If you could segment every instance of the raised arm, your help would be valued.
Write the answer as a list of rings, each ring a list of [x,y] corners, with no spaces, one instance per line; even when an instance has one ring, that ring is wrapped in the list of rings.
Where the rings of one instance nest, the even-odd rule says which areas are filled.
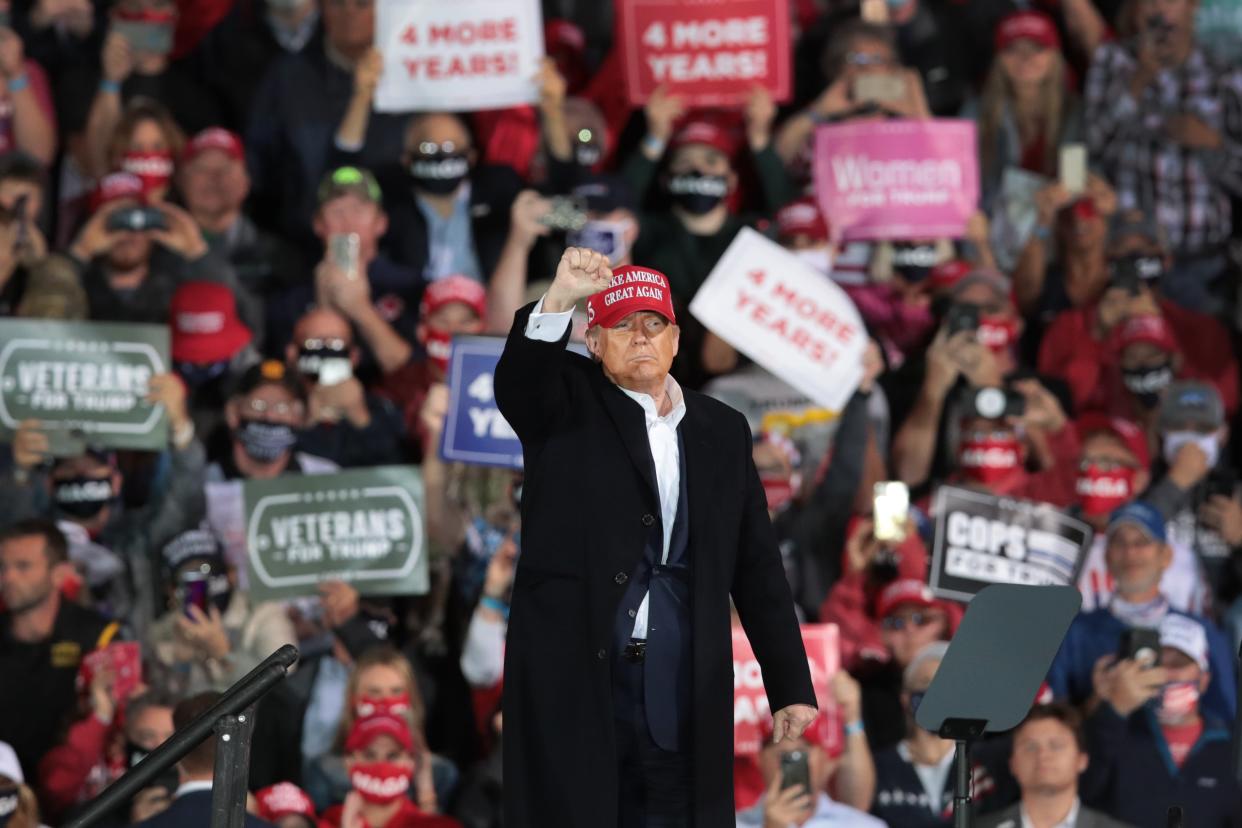
[[[578,302],[608,287],[612,276],[607,257],[585,248],[568,248],[561,257],[552,286],[539,302],[518,312],[494,375],[494,390],[499,409],[527,447],[539,440],[562,415],[568,402],[566,388],[561,376],[573,309]]]

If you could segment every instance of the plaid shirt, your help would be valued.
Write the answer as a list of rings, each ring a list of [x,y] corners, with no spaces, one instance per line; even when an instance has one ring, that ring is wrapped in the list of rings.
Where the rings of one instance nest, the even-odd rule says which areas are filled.
[[[1176,251],[1196,254],[1227,242],[1231,229],[1230,195],[1242,196],[1242,69],[1221,69],[1196,48],[1181,66],[1161,72],[1136,99],[1128,88],[1137,63],[1135,56],[1119,43],[1105,43],[1096,50],[1086,81],[1086,134],[1092,161],[1115,186],[1121,209],[1137,208],[1152,212]],[[1164,133],[1166,119],[1181,114],[1195,115],[1221,134],[1224,145],[1215,151],[1181,147]]]

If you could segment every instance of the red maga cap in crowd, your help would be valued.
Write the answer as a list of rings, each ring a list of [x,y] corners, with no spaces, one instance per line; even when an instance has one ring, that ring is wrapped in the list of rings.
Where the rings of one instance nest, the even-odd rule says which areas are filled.
[[[464,275],[454,274],[432,282],[426,287],[421,302],[420,314],[423,319],[448,304],[456,302],[464,304],[471,308],[480,319],[486,317],[487,303],[486,291],[481,283]]]
[[[235,160],[240,161],[244,159],[244,149],[241,139],[236,133],[220,127],[211,127],[201,131],[192,137],[187,144],[183,153],[182,163],[189,163],[203,153],[209,150],[218,150],[222,151]]]
[[[995,48],[997,52],[1003,51],[1015,42],[1022,40],[1030,40],[1045,49],[1060,50],[1060,38],[1055,25],[1051,18],[1040,12],[1027,10],[1015,12],[1002,19],[995,30]]]
[[[238,318],[234,296],[229,288],[219,283],[203,282],[189,282],[181,285],[174,294],[170,303],[171,339],[171,354],[174,361],[206,364],[230,359],[251,341],[252,333]]]
[[[1080,416],[1075,423],[1079,439],[1083,441],[1092,434],[1106,432],[1117,437],[1135,457],[1140,468],[1147,468],[1150,461],[1149,449],[1146,436],[1139,426],[1123,418],[1111,416],[1103,412],[1089,412]]]
[[[1179,350],[1171,329],[1162,316],[1154,315],[1131,316],[1120,326],[1117,335],[1117,348],[1119,352],[1132,344],[1145,343],[1150,344],[1166,352],[1173,353]]]
[[[310,798],[302,789],[290,782],[281,782],[262,789],[255,794],[257,805],[257,816],[261,819],[274,824],[283,817],[293,815],[305,816],[314,824],[317,820],[314,805]]]
[[[412,751],[413,743],[409,727],[405,720],[399,716],[386,714],[377,714],[369,717],[359,719],[353,724],[345,743],[345,750],[351,753],[365,748],[381,736],[389,736],[395,740],[407,751]]]
[[[804,197],[787,204],[776,213],[777,234],[784,240],[800,234],[817,241],[827,241],[829,237],[828,226],[818,206],[812,197]]]
[[[709,146],[728,156],[732,156],[737,148],[735,138],[729,129],[722,125],[706,119],[697,119],[688,122],[675,133],[670,146],[670,151],[692,144],[699,144]]]
[[[614,269],[610,287],[589,297],[587,301],[588,327],[601,326],[610,329],[627,316],[638,311],[651,311],[661,314],[671,323],[676,323],[668,280],[664,273],[632,264]]]
[[[939,605],[929,585],[919,580],[911,579],[903,579],[892,582],[880,593],[877,603],[877,617],[883,619],[899,606],[906,605],[914,605],[924,608],[931,608]]]

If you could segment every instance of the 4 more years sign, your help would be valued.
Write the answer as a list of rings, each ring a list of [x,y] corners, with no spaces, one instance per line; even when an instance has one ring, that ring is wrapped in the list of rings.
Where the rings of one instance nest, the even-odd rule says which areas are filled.
[[[150,379],[169,370],[169,336],[167,326],[7,319],[0,321],[0,437],[11,436],[25,420],[35,421],[41,429],[80,429],[90,444],[122,449],[163,449],[168,443],[167,419],[162,408],[146,401]]]
[[[328,475],[289,476],[270,480],[250,480],[243,483],[250,593],[258,601],[315,594],[319,582],[333,578],[348,581],[364,594],[424,594],[428,589],[423,484],[417,467],[373,467]]]

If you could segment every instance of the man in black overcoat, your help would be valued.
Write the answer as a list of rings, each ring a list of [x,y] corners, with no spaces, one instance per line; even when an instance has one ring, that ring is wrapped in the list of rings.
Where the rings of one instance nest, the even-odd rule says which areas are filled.
[[[519,310],[495,374],[496,403],[523,443],[525,470],[522,504],[523,531],[509,621],[504,676],[504,797],[506,828],[625,828],[675,826],[714,828],[733,824],[733,676],[730,595],[763,671],[765,687],[775,718],[775,738],[797,737],[817,714],[805,651],[751,452],[751,433],[743,415],[703,395],[681,389],[667,372],[678,349],[678,333],[666,276],[635,265],[611,271],[606,258],[585,248],[570,248],[562,255],[553,284],[539,302]],[[567,350],[573,307],[587,298],[589,359]]]

